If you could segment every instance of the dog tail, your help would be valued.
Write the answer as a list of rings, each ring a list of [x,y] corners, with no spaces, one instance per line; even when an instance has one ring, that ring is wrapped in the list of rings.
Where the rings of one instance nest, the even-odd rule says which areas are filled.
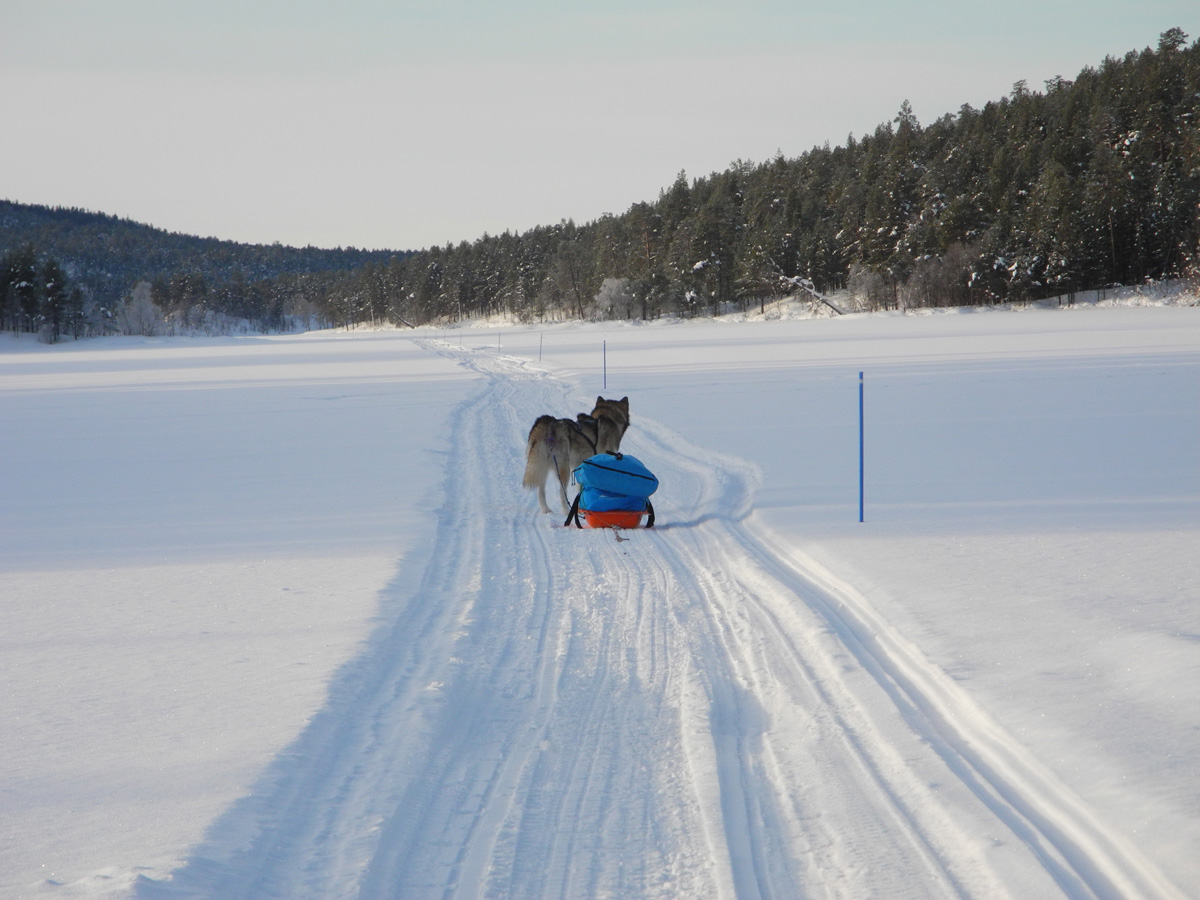
[[[553,416],[543,415],[536,420],[531,428],[527,442],[526,465],[523,478],[523,488],[534,490],[544,484],[548,465],[548,445],[553,443],[554,431],[552,427],[555,421]]]

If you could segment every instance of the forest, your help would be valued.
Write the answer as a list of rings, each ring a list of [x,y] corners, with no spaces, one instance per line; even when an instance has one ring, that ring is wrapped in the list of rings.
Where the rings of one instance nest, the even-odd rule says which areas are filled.
[[[805,287],[820,294],[846,288],[874,309],[1018,303],[1111,285],[1200,276],[1200,43],[1174,27],[1160,35],[1158,45],[1086,68],[1070,80],[1057,75],[1038,89],[1018,81],[1008,95],[976,109],[968,105],[922,126],[905,100],[893,120],[843,144],[758,163],[735,161],[725,171],[691,179],[684,171],[654,199],[580,225],[571,221],[415,251],[316,250],[242,245],[173,234],[100,214],[0,202],[0,281],[3,329],[39,332],[45,339],[122,331],[217,328],[234,318],[261,330],[371,323],[418,325],[499,314],[518,321],[706,315],[732,308],[749,308]]]

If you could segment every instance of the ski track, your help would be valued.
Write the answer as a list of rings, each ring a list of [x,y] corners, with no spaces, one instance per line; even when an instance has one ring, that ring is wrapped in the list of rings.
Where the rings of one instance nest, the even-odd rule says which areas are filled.
[[[525,433],[537,414],[574,412],[570,388],[520,360],[418,340],[483,376],[483,388],[456,412],[443,509],[418,588],[394,604],[359,657],[337,674],[326,706],[248,795],[215,824],[205,842],[169,882],[141,881],[136,894],[144,898],[362,898],[700,898],[1183,897],[1130,843],[1103,822],[845,583],[755,525],[749,502],[756,472],[737,460],[715,457],[632,410],[637,451],[660,477],[659,526],[615,541],[612,533],[561,528],[561,515],[542,516],[520,486]]]

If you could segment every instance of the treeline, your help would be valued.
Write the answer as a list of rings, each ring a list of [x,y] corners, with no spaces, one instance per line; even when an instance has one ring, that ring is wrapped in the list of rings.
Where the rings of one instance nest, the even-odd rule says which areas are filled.
[[[1056,76],[1037,91],[1020,81],[1008,96],[976,109],[966,106],[923,127],[906,100],[894,120],[839,147],[817,147],[797,158],[735,163],[726,171],[691,180],[684,172],[654,200],[579,226],[572,221],[410,253],[253,247],[174,235],[93,214],[0,204],[0,251],[33,246],[81,286],[82,295],[128,310],[140,282],[139,304],[146,313],[185,328],[216,314],[239,317],[267,329],[295,322],[346,325],[372,321],[419,324],[501,313],[522,320],[690,315],[755,304],[805,285],[820,293],[846,287],[875,307],[967,305],[1029,300],[1104,286],[1195,274],[1200,243],[1200,44],[1175,27],[1162,34],[1156,46],[1082,70],[1073,81]],[[7,225],[33,208],[46,219],[40,230]]]
[[[656,200],[582,226],[569,223],[424,251],[386,268],[360,272],[342,298],[348,316],[389,315],[416,322],[502,312],[529,319],[569,317],[651,317],[665,313],[706,313],[733,304],[745,307],[809,283],[823,293],[846,287],[876,307],[986,304],[1034,299],[1119,283],[1132,284],[1196,272],[1200,222],[1200,46],[1173,28],[1161,36],[1158,45],[1084,70],[1072,81],[1056,76],[1039,91],[1018,82],[1010,95],[978,109],[967,106],[922,127],[906,100],[894,120],[843,146],[816,148],[798,158],[734,164],[728,170],[690,181],[683,172]]]
[[[7,330],[38,332],[51,339],[60,334],[83,335],[127,331],[136,287],[148,283],[153,310],[139,293],[133,327],[144,328],[148,315],[159,316],[154,331],[228,329],[233,321],[258,330],[277,330],[292,322],[321,324],[319,309],[309,300],[311,294],[324,300],[341,276],[406,255],[396,251],[368,251],[352,247],[331,249],[246,244],[174,233],[110,215],[77,209],[44,207],[0,200],[0,326]],[[45,288],[52,284],[67,285],[68,300]],[[54,279],[29,274],[48,267],[55,271]],[[69,323],[56,332],[58,320]]]

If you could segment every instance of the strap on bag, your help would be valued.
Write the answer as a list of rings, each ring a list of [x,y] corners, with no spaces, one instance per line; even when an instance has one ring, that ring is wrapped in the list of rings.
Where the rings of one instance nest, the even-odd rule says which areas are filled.
[[[574,499],[570,510],[564,523],[564,527],[569,526],[573,519],[578,529],[583,528],[579,518],[579,510],[580,498],[583,492],[578,492]]]

